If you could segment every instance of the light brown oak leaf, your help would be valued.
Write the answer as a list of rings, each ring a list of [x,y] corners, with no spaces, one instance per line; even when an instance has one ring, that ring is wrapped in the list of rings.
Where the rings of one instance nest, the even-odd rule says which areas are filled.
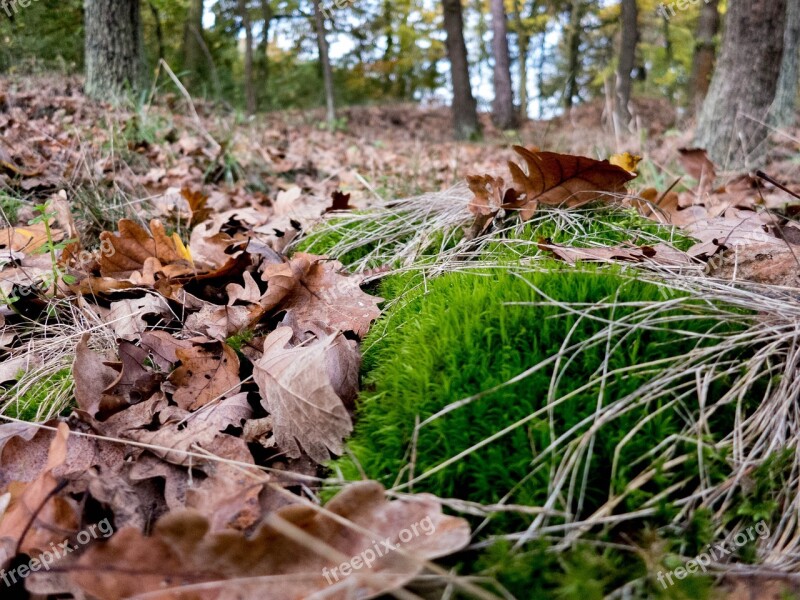
[[[271,414],[277,444],[289,457],[299,458],[301,446],[313,460],[322,463],[330,458],[330,453],[342,454],[342,440],[352,431],[352,422],[342,397],[351,395],[351,383],[357,377],[359,361],[353,357],[358,355],[356,344],[337,332],[309,344],[292,348],[286,348],[294,334],[290,327],[279,327],[265,339],[263,356],[254,363],[253,377],[259,388],[263,404]]]

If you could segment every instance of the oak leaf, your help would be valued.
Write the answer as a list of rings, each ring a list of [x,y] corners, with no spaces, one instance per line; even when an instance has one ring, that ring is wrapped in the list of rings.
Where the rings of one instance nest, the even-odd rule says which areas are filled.
[[[352,431],[352,422],[342,398],[351,395],[353,377],[358,377],[359,359],[356,344],[339,333],[332,334],[311,344],[290,348],[286,347],[294,335],[291,327],[279,327],[265,339],[263,356],[254,363],[253,377],[259,388],[263,405],[271,412],[277,445],[290,457],[299,458],[301,446],[313,460],[322,463],[330,458],[329,451],[339,455],[343,452],[342,441]]]
[[[515,145],[513,150],[523,158],[527,166],[527,174],[516,163],[508,162],[515,188],[521,197],[517,203],[522,219],[527,221],[535,212],[540,204],[573,208],[593,201],[608,199],[625,192],[625,184],[637,176],[607,161],[599,161],[591,158],[548,152],[534,151]]]
[[[262,272],[262,279],[268,283],[267,291],[260,303],[265,312],[278,308],[290,314],[301,330],[320,322],[333,329],[341,331],[354,331],[360,338],[366,334],[372,322],[380,316],[378,305],[383,299],[365,293],[359,288],[363,278],[355,275],[342,274],[343,265],[339,262],[304,253],[296,253],[289,263],[267,265]]]
[[[163,271],[169,278],[193,273],[195,269],[190,256],[177,235],[168,236],[160,221],[154,220],[150,222],[151,233],[135,222],[127,219],[121,219],[118,224],[119,233],[104,232],[100,234],[101,241],[109,243],[114,251],[104,252],[99,259],[99,263],[101,275],[124,279],[128,278],[134,273],[154,270]]]
[[[182,364],[170,374],[169,381],[177,387],[172,398],[182,409],[192,411],[202,407],[214,400],[238,393],[240,388],[239,371],[239,360],[234,350],[223,342],[216,341],[203,344],[199,344],[187,349],[179,348],[174,351]]]
[[[49,241],[56,242],[63,240],[64,236],[64,232],[51,226],[49,237],[44,223],[35,223],[30,225],[0,229],[0,250],[19,252],[23,252],[27,254],[32,254],[42,249]]]
[[[13,556],[13,550],[16,549],[35,558],[49,548],[50,544],[61,542],[78,528],[77,504],[70,499],[54,494],[58,489],[59,481],[52,472],[65,463],[67,456],[67,442],[69,435],[69,427],[61,422],[50,446],[46,464],[37,477],[26,485],[10,485],[11,502],[0,522],[0,566]]]
[[[283,600],[298,600],[313,597],[324,591],[327,600],[367,599],[376,597],[404,586],[422,571],[426,561],[446,556],[465,547],[470,539],[469,525],[464,519],[443,515],[437,498],[426,493],[387,503],[383,489],[377,482],[352,483],[322,508],[297,504],[279,508],[249,537],[234,531],[211,532],[206,518],[194,511],[173,512],[159,519],[150,537],[133,528],[120,529],[107,543],[91,545],[81,557],[70,578],[87,593],[101,600],[120,600],[141,594],[160,600],[179,597],[197,600],[230,600],[245,598],[273,598]],[[353,558],[368,557],[368,566],[363,559],[348,575],[331,575],[332,569]],[[183,592],[178,585],[203,584]],[[334,587],[330,584],[347,579],[347,583]]]

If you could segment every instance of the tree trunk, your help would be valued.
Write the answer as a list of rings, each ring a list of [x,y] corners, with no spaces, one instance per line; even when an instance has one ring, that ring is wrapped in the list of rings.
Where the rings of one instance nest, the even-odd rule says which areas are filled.
[[[383,86],[383,91],[386,98],[390,97],[393,93],[393,87],[392,74],[394,69],[390,66],[393,57],[394,47],[394,40],[392,24],[393,23],[392,6],[392,2],[388,0],[384,0],[382,18],[384,22],[384,32],[386,39],[386,47],[383,56],[384,79]]]
[[[155,30],[158,47],[158,57],[159,61],[165,59],[165,50],[163,30],[161,19],[158,9],[153,3],[152,0],[149,0],[148,6],[153,17],[155,25]]]
[[[493,121],[496,127],[503,130],[514,129],[517,125],[517,116],[514,109],[512,83],[510,71],[510,63],[507,28],[507,23],[504,4],[504,0],[491,0],[492,24],[493,39],[492,46],[494,61],[494,91],[495,95],[492,108],[493,114]]]
[[[329,57],[325,25],[321,5],[321,0],[314,0],[314,13],[320,64],[322,71],[324,83],[326,101],[327,119],[329,125],[333,126],[336,120],[333,75],[332,68]]]
[[[519,83],[518,93],[520,105],[519,112],[519,117],[522,122],[528,120],[528,75],[527,62],[530,45],[530,36],[525,27],[519,7],[519,0],[514,0],[514,17],[516,33],[517,33],[518,57]]]
[[[246,110],[248,115],[254,115],[257,109],[257,102],[253,79],[253,36],[251,19],[247,0],[238,0],[238,9],[242,22],[242,26],[245,32],[244,83]]]
[[[568,54],[567,63],[568,72],[564,100],[564,108],[568,110],[572,108],[574,99],[578,94],[578,72],[580,65],[581,22],[584,15],[585,8],[583,0],[572,0],[570,11],[570,18],[567,32],[568,40],[567,46]]]
[[[638,29],[638,12],[636,0],[621,0],[621,37],[620,52],[618,62],[616,88],[616,113],[620,125],[627,127],[632,119],[629,107],[632,89],[632,72],[635,65],[636,50],[639,36]]]
[[[204,8],[204,4],[203,0],[191,0],[186,19],[183,35],[183,46],[182,50],[183,58],[183,66],[185,70],[189,71],[188,80],[190,85],[195,85],[202,77],[201,71],[202,71],[205,63],[204,58],[204,51],[200,43],[202,36],[203,26],[202,21]]]
[[[787,0],[730,0],[721,56],[700,116],[696,138],[696,145],[706,148],[712,160],[727,169],[751,169],[762,165],[766,157],[767,123],[776,92],[782,59],[784,38],[774,33],[785,30]]]
[[[263,67],[261,77],[261,83],[267,93],[267,98],[269,99],[269,58],[269,36],[271,28],[273,13],[269,0],[261,0],[261,5],[263,21],[263,25],[262,36],[259,51]]]
[[[713,71],[716,51],[715,38],[720,28],[719,0],[708,0],[701,7],[700,17],[696,34],[696,42],[691,79],[691,85],[690,92],[695,111],[699,111],[708,92]]]
[[[453,95],[453,115],[456,139],[471,139],[480,134],[480,129],[477,116],[477,107],[471,88],[466,46],[463,34],[463,18],[461,0],[443,0],[444,18],[444,25],[446,33],[446,44],[448,56],[451,67],[451,75]]]
[[[784,36],[784,52],[773,110],[773,124],[779,128],[784,128],[792,125],[796,117],[798,86],[798,81],[800,77],[800,0],[788,0],[787,13],[787,19]]]
[[[144,74],[143,43],[139,0],[85,0],[85,35],[86,93],[92,98],[106,100],[115,100],[126,91],[137,92],[144,83]]]

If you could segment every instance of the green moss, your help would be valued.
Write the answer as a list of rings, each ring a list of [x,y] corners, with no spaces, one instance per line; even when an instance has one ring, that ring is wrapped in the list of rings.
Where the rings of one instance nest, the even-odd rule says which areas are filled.
[[[55,399],[69,394],[73,383],[71,368],[65,368],[42,378],[26,388],[21,395],[20,385],[16,384],[2,395],[5,400],[2,412],[10,417],[27,421],[37,421],[47,410],[47,405]]]
[[[346,240],[349,241],[353,235],[366,236],[375,231],[377,222],[368,220],[362,221],[352,221],[340,217],[329,219],[302,239],[297,247],[298,251],[319,255],[330,255],[336,246]],[[377,247],[377,241],[359,246],[352,250],[335,257],[344,264],[348,265],[366,256]]]
[[[254,339],[254,332],[251,330],[244,330],[227,338],[226,342],[232,349],[238,353],[241,353],[241,347]]]
[[[24,205],[23,201],[0,190],[0,215],[8,224],[13,225],[17,223],[19,210]]]
[[[567,339],[576,342],[596,337],[609,321],[617,322],[636,311],[638,322],[648,318],[638,303],[663,301],[662,289],[616,270],[594,268],[578,271],[550,262],[548,271],[516,274],[512,267],[446,274],[421,286],[412,274],[388,279],[380,293],[401,298],[365,340],[365,383],[350,449],[366,475],[390,486],[409,479],[410,453],[415,454],[414,475],[419,476],[519,421],[525,422],[499,438],[414,484],[414,490],[486,504],[501,502],[543,507],[548,497],[548,483],[571,441],[587,430],[597,409],[605,356],[609,371],[682,356],[701,343],[698,333],[731,331],[736,328],[705,316],[700,305],[685,301],[681,312],[663,313],[681,318],[653,329],[617,327],[607,341],[602,335],[596,344],[564,358],[557,378],[552,363],[509,385],[504,383],[557,354]],[[589,516],[609,499],[609,489],[618,495],[651,464],[640,459],[648,451],[685,428],[685,410],[696,410],[697,398],[683,398],[682,403],[667,407],[668,396],[624,411],[597,431],[590,459],[583,453],[573,471],[586,479],[585,497],[560,498],[559,510],[569,510],[576,518]],[[565,589],[565,597],[593,597],[619,578],[599,579],[593,574],[604,561],[614,560],[629,577],[642,577],[645,567],[637,557],[615,555],[591,559],[576,553],[574,568],[563,562],[557,571],[568,578],[549,582],[548,589]],[[676,442],[676,452],[691,457],[684,463],[667,470],[656,464],[656,475],[618,505],[621,512],[635,510],[671,486],[690,488],[697,480],[697,442]],[[648,382],[653,372],[632,369],[627,375],[606,379],[602,399],[604,405],[629,395]],[[494,515],[483,534],[524,530],[532,521],[517,514]],[[596,308],[593,319],[583,318],[544,301],[540,293],[561,302],[591,305],[614,299],[616,306]],[[729,432],[734,416],[731,409],[721,406],[709,420],[709,430],[720,437]],[[725,457],[708,450],[703,452],[704,469],[713,478],[723,478],[727,472]],[[482,392],[483,396],[424,425],[414,440],[414,420],[424,421],[450,404]],[[667,498],[659,500],[653,525],[664,525],[677,511]],[[360,470],[349,458],[336,462],[347,478],[360,478]],[[537,469],[530,468],[557,437],[566,437]],[[621,447],[616,474],[610,470],[618,445],[639,426],[638,433]],[[541,410],[552,400],[573,393],[554,410]]]

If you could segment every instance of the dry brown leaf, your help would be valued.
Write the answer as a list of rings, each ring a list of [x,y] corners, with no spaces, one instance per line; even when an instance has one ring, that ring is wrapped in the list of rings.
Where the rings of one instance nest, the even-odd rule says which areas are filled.
[[[336,211],[352,210],[354,207],[349,204],[351,198],[351,194],[342,192],[341,190],[335,190],[332,194],[332,202],[331,206],[327,207],[324,212],[326,213]]]
[[[315,507],[292,505],[275,510],[267,522],[250,537],[232,531],[211,533],[207,519],[193,511],[171,513],[158,521],[150,538],[131,528],[120,530],[106,543],[93,545],[81,556],[70,578],[87,593],[101,600],[121,600],[139,594],[152,593],[155,600],[174,599],[178,593],[183,600],[231,600],[245,598],[300,600],[325,590],[327,600],[370,599],[406,585],[423,569],[424,561],[443,557],[464,548],[471,537],[466,520],[443,515],[437,499],[427,493],[387,503],[383,488],[375,482],[360,482],[347,487],[324,507],[332,517]],[[181,594],[177,585],[210,583]],[[347,575],[339,573],[340,565],[349,560],[355,568]],[[346,579],[348,584],[332,588],[330,584]],[[336,560],[323,556],[326,551],[335,555]]]
[[[548,152],[533,151],[519,146],[514,146],[514,150],[523,158],[527,166],[527,174],[515,163],[509,162],[515,190],[521,195],[518,203],[522,219],[527,221],[536,211],[539,204],[554,206],[564,205],[571,208],[598,200],[605,200],[624,193],[626,184],[637,176],[606,161],[599,161],[591,158]]]
[[[264,355],[254,364],[253,377],[259,388],[263,404],[271,414],[277,444],[290,457],[299,458],[301,446],[313,460],[322,463],[330,458],[329,450],[335,454],[342,454],[342,440],[352,431],[352,422],[341,396],[352,396],[352,380],[358,376],[358,352],[354,342],[348,340],[340,333],[330,335],[314,343],[292,348],[286,347],[294,335],[291,327],[280,327],[268,336],[264,344]]]
[[[187,340],[178,340],[169,333],[165,331],[153,331],[145,332],[141,337],[141,347],[147,350],[151,359],[162,371],[171,371],[175,363],[180,360],[175,352],[180,348],[185,349],[192,348],[192,342]]]
[[[143,315],[152,314],[159,315],[168,319],[172,318],[172,313],[166,301],[162,296],[153,294],[146,294],[140,298],[122,300],[110,303],[110,310],[103,319],[114,332],[117,337],[128,340],[138,340],[145,331],[147,326]]]
[[[8,547],[18,547],[19,551],[36,558],[52,544],[60,542],[69,537],[78,528],[78,515],[76,502],[54,493],[58,490],[59,480],[53,475],[53,471],[65,463],[67,455],[67,441],[70,433],[67,425],[61,422],[49,448],[47,463],[36,479],[26,485],[11,485],[11,501],[7,510],[0,521],[0,566],[12,557],[8,553]]]
[[[0,230],[0,250],[7,251],[22,252],[26,254],[32,254],[42,249],[48,242],[48,234],[44,223],[35,223],[31,225],[7,228]],[[64,231],[54,228],[51,220],[50,233],[50,237],[53,242],[58,242],[64,239]]]
[[[204,409],[193,414],[177,406],[161,407],[158,419],[161,426],[155,432],[149,429],[150,422],[143,422],[139,428],[127,430],[121,433],[125,437],[157,446],[150,451],[168,462],[181,466],[201,465],[206,463],[196,457],[187,456],[186,452],[198,452],[191,447],[196,445],[226,459],[252,461],[244,441],[222,432],[229,427],[241,428],[244,422],[252,416],[252,410],[247,400],[247,393],[238,393]],[[233,452],[224,455],[219,452],[223,448],[236,448]],[[226,437],[241,443],[235,444],[227,444]]]
[[[187,188],[181,188],[181,195],[187,202],[191,211],[191,215],[190,226],[194,226],[208,219],[212,213],[211,209],[207,206],[208,200],[208,196],[198,191]]]
[[[690,256],[701,258],[709,258],[722,250],[755,245],[770,245],[777,249],[785,248],[787,243],[773,234],[770,229],[772,221],[769,215],[746,210],[728,209],[724,215],[708,219],[699,220],[686,228],[690,235],[698,240],[698,243],[687,251]]]
[[[693,178],[700,182],[701,189],[705,189],[706,192],[710,190],[716,177],[716,168],[713,162],[709,158],[705,149],[699,148],[680,148],[678,151],[681,164],[686,172]]]
[[[756,283],[796,288],[800,287],[800,247],[779,246],[774,243],[753,243],[732,248],[730,252],[726,252],[721,259],[710,262],[709,275],[716,278],[734,281],[751,281]]]
[[[111,244],[115,251],[102,254],[99,261],[101,275],[125,279],[138,272],[162,271],[169,277],[192,274],[195,270],[188,254],[176,235],[168,237],[160,221],[154,220],[149,223],[152,234],[135,222],[127,219],[121,219],[118,225],[119,233],[103,232],[100,236],[101,241]]]
[[[616,262],[620,261],[640,263],[649,262],[657,264],[676,266],[694,263],[689,255],[664,244],[653,246],[645,246],[623,245],[612,247],[595,247],[583,248],[562,246],[545,240],[537,244],[540,250],[549,252],[555,257],[574,266],[578,261],[588,262]]]
[[[239,375],[239,360],[234,350],[224,342],[214,341],[202,344],[197,344],[187,349],[179,348],[174,352],[182,364],[169,376],[169,381],[177,387],[173,395],[173,399],[179,407],[185,410],[194,411],[217,399],[237,394],[240,388]]]
[[[365,294],[360,287],[362,279],[358,276],[342,274],[343,265],[339,262],[303,253],[296,253],[289,263],[266,265],[261,277],[269,286],[260,303],[265,312],[279,309],[290,314],[301,329],[313,328],[315,323],[323,322],[329,328],[341,331],[354,331],[360,338],[366,334],[372,322],[380,316],[378,305],[383,299]]]
[[[93,417],[99,413],[106,413],[118,409],[122,403],[122,399],[108,392],[119,378],[119,371],[107,365],[105,360],[89,348],[88,343],[91,335],[85,332],[76,346],[72,369],[72,373],[75,384],[75,398],[79,408]]]

